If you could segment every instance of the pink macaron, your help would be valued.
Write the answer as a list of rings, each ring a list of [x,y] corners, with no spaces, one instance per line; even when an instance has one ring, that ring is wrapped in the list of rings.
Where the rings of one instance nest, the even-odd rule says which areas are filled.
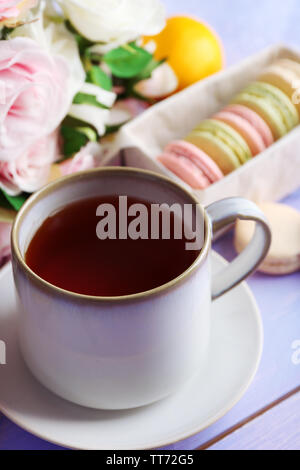
[[[245,106],[236,104],[228,105],[224,110],[224,112],[228,112],[232,114],[236,115],[240,117],[246,121],[256,130],[263,140],[266,148],[270,146],[274,143],[274,138],[272,132],[270,128],[267,124],[256,112],[249,108]]]
[[[188,142],[182,141],[173,141],[167,145],[162,155],[158,156],[158,160],[167,168],[188,184],[195,189],[204,189],[223,178],[224,176],[222,172],[215,162],[204,152],[194,145]]]
[[[221,111],[213,117],[229,125],[241,135],[247,143],[249,147],[253,157],[264,151],[267,147],[261,135],[253,125],[248,121],[242,117],[229,111]]]

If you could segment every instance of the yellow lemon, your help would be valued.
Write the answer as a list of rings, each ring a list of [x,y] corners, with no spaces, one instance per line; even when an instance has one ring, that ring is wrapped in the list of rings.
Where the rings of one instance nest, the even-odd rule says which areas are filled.
[[[168,64],[172,67],[178,78],[180,90],[202,79],[219,71],[223,68],[224,60],[223,47],[217,35],[205,24],[191,17],[179,16],[168,18],[165,29],[159,35],[144,38],[144,44],[154,41],[156,45],[155,56],[156,60],[167,59]]]

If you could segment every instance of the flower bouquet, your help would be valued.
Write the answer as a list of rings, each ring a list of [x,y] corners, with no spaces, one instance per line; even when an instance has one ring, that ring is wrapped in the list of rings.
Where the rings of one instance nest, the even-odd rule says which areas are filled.
[[[11,221],[28,196],[56,177],[82,170],[100,166],[105,154],[105,137],[152,104],[156,99],[173,92],[177,87],[176,76],[171,76],[163,60],[156,60],[151,51],[151,43],[144,47],[141,36],[158,34],[166,24],[164,8],[159,0],[41,0],[0,0],[0,266],[9,256],[9,237]],[[165,73],[169,74],[166,86],[160,87],[160,94],[151,85],[151,78],[155,72],[159,78]]]

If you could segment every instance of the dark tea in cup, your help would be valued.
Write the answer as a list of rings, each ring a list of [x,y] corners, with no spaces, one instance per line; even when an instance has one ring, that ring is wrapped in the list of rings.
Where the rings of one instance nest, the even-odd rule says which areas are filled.
[[[129,236],[125,239],[119,238],[120,226],[119,218],[116,218],[115,233],[113,238],[99,239],[97,232],[97,228],[100,218],[97,214],[97,208],[103,204],[113,206],[117,215],[119,212],[120,198],[116,196],[107,196],[80,200],[68,205],[47,218],[35,234],[26,252],[26,264],[39,276],[53,285],[72,292],[85,295],[110,297],[130,295],[151,290],[167,283],[178,277],[190,267],[199,255],[199,250],[186,250],[187,240],[182,222],[182,234],[180,238],[176,236],[175,227],[175,214],[170,211],[170,236],[167,240],[162,237],[163,223],[160,224],[159,239],[143,238],[145,231],[145,224],[149,235],[151,231],[151,202],[136,198],[128,197],[127,201],[128,207],[141,203],[147,210],[147,217],[144,221],[144,227],[136,228],[141,231],[141,238],[133,239]],[[129,226],[135,217],[129,215],[127,221]]]

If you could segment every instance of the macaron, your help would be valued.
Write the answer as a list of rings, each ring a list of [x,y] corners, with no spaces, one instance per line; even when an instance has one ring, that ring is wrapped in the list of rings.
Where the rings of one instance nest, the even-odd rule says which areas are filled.
[[[261,117],[261,116],[254,111],[249,108],[248,107],[236,104],[226,106],[225,110],[230,112],[241,117],[247,121],[255,128],[262,138],[266,147],[271,146],[274,142],[273,135],[270,128],[266,123]]]
[[[280,59],[265,69],[265,70],[259,78],[259,81],[265,82],[270,84],[278,88],[286,94],[290,99],[297,109],[300,117],[300,63],[289,59]]]
[[[278,88],[265,82],[254,82],[236,97],[233,101],[234,104],[239,104],[248,107],[260,115],[265,121],[271,129],[274,139],[277,140],[285,135],[299,123],[299,116],[295,106],[287,95]]]
[[[262,137],[256,129],[255,127],[250,124],[247,120],[240,116],[231,112],[230,110],[225,109],[214,116],[214,118],[223,122],[227,124],[237,131],[244,139],[247,143],[251,151],[253,157],[262,152],[267,148]]]
[[[268,218],[272,233],[272,243],[268,255],[259,268],[259,271],[269,274],[276,275],[280,275],[289,274],[300,270],[300,213],[296,210],[284,204],[267,203],[257,204]],[[237,252],[240,253],[249,243],[254,233],[255,227],[255,223],[249,221],[239,220],[236,225],[234,242]]]
[[[192,144],[184,141],[173,141],[166,146],[162,155],[158,156],[158,160],[167,168],[188,184],[194,189],[204,189],[223,178],[223,173],[213,160],[209,156]]]
[[[199,124],[186,138],[187,141],[194,144],[212,158],[225,175],[233,171],[249,160],[252,156],[249,146],[240,134],[230,126],[225,123],[215,119],[209,119],[211,120],[206,120]]]

